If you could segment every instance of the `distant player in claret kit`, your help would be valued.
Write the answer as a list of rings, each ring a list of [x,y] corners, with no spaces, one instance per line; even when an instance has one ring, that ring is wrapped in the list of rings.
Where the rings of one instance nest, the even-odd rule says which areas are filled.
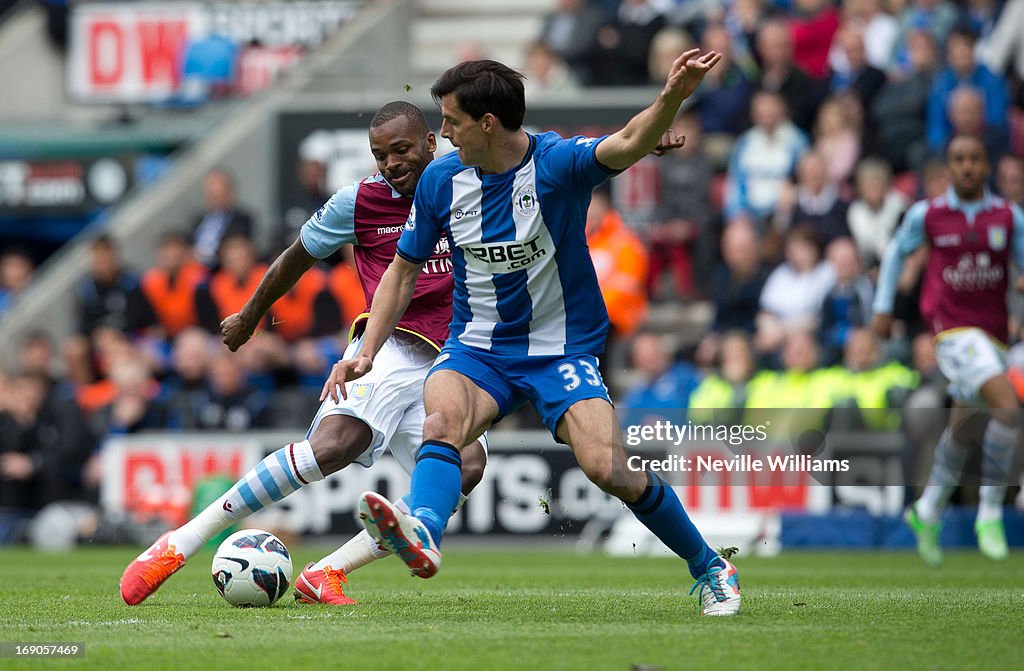
[[[970,442],[972,406],[984,405],[991,414],[984,432],[980,502],[975,527],[979,549],[985,556],[999,561],[1009,555],[1002,519],[1002,508],[1019,434],[1020,409],[1016,394],[1008,379],[1005,346],[1008,340],[1007,292],[1011,262],[1024,269],[1024,212],[1017,206],[991,194],[985,186],[990,168],[984,145],[975,137],[957,136],[948,144],[947,159],[952,185],[944,196],[916,203],[908,212],[883,258],[874,306],[874,328],[882,337],[889,334],[897,283],[906,257],[925,244],[930,249],[921,291],[921,311],[935,333],[937,362],[949,385],[954,401],[948,425],[936,447],[933,466],[922,496],[905,511],[904,519],[916,535],[918,552],[928,565],[940,565],[942,557],[939,541],[941,513],[962,476]]]
[[[420,447],[424,417],[423,380],[447,335],[452,312],[451,253],[444,239],[426,254],[425,270],[417,279],[392,337],[376,344],[378,365],[345,400],[324,399],[304,440],[278,449],[240,479],[232,489],[185,525],[162,536],[124,570],[120,585],[122,598],[130,605],[141,603],[215,535],[236,522],[301,488],[354,463],[370,467],[387,447],[406,470],[412,473],[415,450]],[[334,194],[304,225],[297,240],[273,263],[243,310],[224,319],[221,328],[225,344],[234,352],[250,339],[265,314],[318,260],[327,258],[344,244],[353,243],[357,269],[368,306],[386,269],[394,256],[397,242],[409,214],[416,185],[436,148],[436,140],[420,108],[402,101],[385,104],[372,119],[369,132],[370,147],[380,172]],[[389,553],[363,531],[339,549],[316,563],[310,563],[295,580],[296,599],[307,603],[355,604],[342,590],[348,573]],[[452,513],[480,481],[486,461],[485,438],[474,436],[465,449],[457,486],[461,490],[448,513]],[[357,318],[345,358],[355,357],[360,349],[367,313]]]
[[[334,395],[343,383],[374,371],[377,354],[411,297],[422,268],[439,240],[451,240],[455,293],[451,333],[424,386],[427,415],[412,484],[409,515],[373,491],[363,495],[359,512],[369,532],[402,558],[416,576],[431,577],[441,566],[440,545],[447,518],[459,495],[460,449],[521,403],[531,401],[556,439],[569,445],[586,475],[605,491],[622,499],[640,520],[689,565],[706,616],[738,613],[741,601],[736,567],[710,549],[686,514],[672,488],[653,473],[629,471],[620,428],[597,366],[609,323],[585,240],[585,219],[592,189],[655,149],[682,105],[721,56],[693,49],[677,58],[657,99],[618,132],[602,138],[563,138],[554,133],[529,134],[521,127],[526,110],[521,74],[488,59],[463,63],[446,71],[430,90],[442,113],[441,133],[459,150],[434,162],[424,172],[397,256],[381,280],[357,357],[336,364],[323,392]]]

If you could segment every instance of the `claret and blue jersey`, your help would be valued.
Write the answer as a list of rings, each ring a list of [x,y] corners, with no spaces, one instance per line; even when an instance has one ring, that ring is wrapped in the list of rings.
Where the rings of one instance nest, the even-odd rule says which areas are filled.
[[[577,137],[565,139],[552,132],[530,135],[530,148],[519,166],[501,174],[482,174],[478,168],[463,165],[455,151],[429,164],[418,183],[414,205],[396,251],[407,261],[420,264],[429,258],[440,238],[450,237],[455,289],[449,342],[501,355],[521,356],[598,355],[603,351],[609,322],[585,238],[586,215],[592,189],[615,173],[597,162],[594,150],[602,138]]]

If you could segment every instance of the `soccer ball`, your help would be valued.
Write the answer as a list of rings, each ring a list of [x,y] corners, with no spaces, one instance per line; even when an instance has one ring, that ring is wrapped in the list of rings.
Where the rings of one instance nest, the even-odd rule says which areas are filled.
[[[223,541],[217,551],[212,564],[212,579],[220,595],[229,603],[237,607],[263,607],[272,605],[289,589],[292,573],[292,564],[289,551],[283,543],[271,533],[256,529],[246,529],[233,534]]]

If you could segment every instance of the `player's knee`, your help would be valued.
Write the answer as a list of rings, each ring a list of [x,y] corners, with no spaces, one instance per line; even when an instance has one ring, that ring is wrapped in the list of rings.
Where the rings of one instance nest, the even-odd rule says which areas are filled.
[[[461,482],[462,486],[461,491],[468,495],[479,483],[482,479],[486,463],[486,456],[483,450],[477,442],[462,450]]]
[[[592,449],[585,450],[586,454],[578,457],[581,468],[590,480],[601,489],[606,492],[612,494],[617,492],[614,463],[610,449],[596,446]]]
[[[373,431],[361,420],[345,415],[332,415],[324,418],[309,440],[314,456],[322,473],[326,476],[340,470],[351,463],[370,446]]]
[[[456,445],[462,444],[458,423],[441,412],[431,412],[425,419],[423,427],[423,437],[424,441],[438,441]]]

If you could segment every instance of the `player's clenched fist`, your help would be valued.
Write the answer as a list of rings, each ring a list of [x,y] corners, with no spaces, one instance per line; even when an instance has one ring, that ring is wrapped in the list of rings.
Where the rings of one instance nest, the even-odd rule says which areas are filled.
[[[323,388],[320,398],[321,403],[329,396],[335,403],[339,403],[339,389],[341,398],[347,399],[347,393],[345,387],[345,382],[359,378],[369,372],[372,367],[372,359],[365,355],[358,355],[357,357],[336,362]]]
[[[225,318],[221,323],[220,328],[223,341],[230,351],[235,352],[250,339],[255,328],[242,319],[240,313],[235,313]]]

